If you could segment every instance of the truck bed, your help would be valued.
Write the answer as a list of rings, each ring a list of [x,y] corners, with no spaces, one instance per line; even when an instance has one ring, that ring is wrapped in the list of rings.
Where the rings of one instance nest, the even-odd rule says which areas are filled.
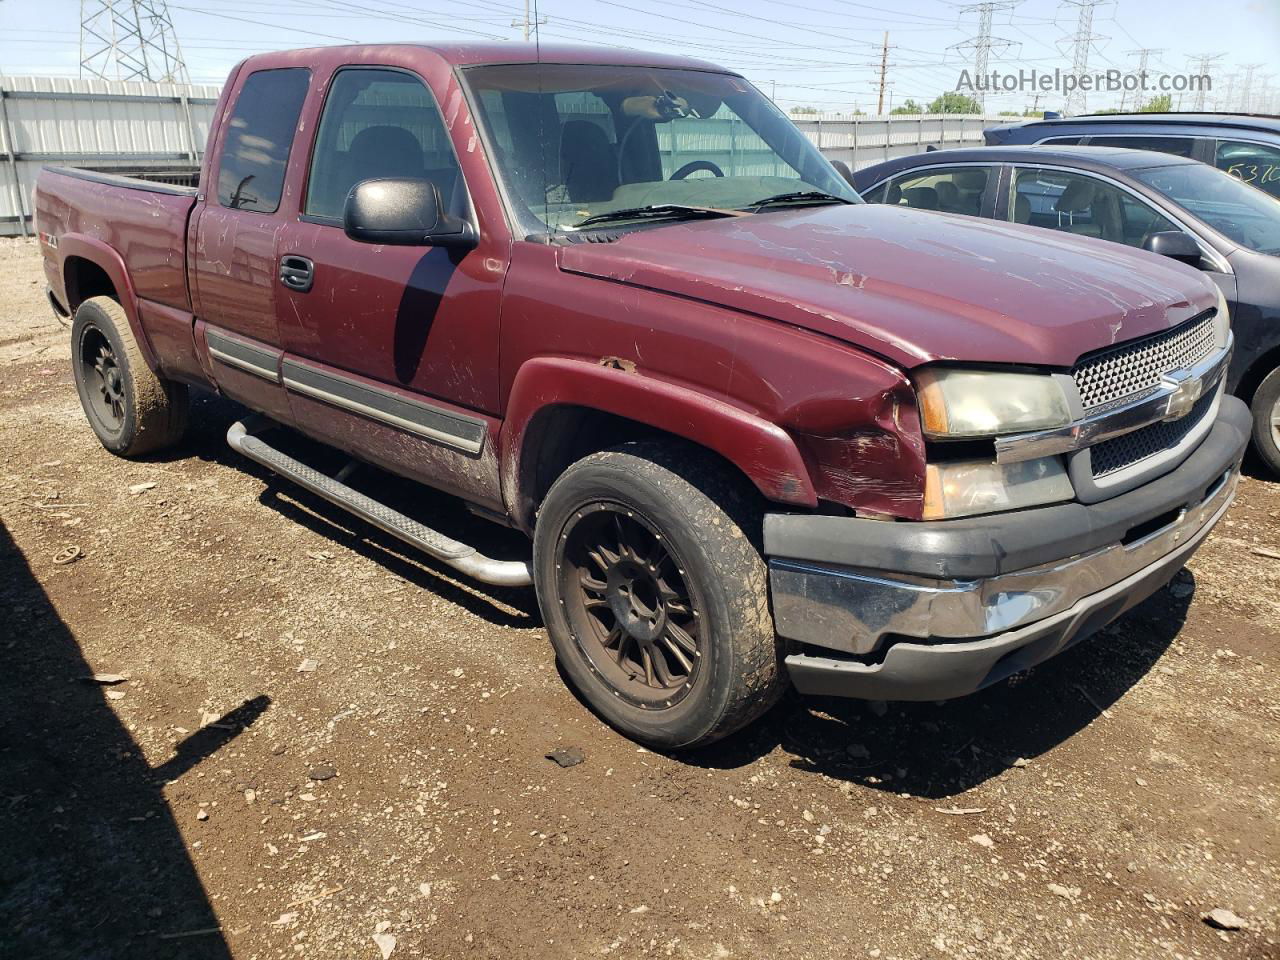
[[[47,167],[40,174],[36,188],[36,221],[41,237],[50,285],[63,304],[67,303],[62,260],[83,243],[110,247],[123,259],[137,299],[185,311],[191,310],[185,260],[187,223],[196,202],[196,188],[71,167]]]

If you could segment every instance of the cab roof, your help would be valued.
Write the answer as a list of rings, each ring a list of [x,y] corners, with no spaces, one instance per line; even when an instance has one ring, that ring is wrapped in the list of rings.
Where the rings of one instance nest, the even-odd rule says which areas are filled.
[[[259,54],[247,59],[246,63],[252,70],[260,61],[277,62],[283,58],[299,64],[314,61],[332,62],[345,56],[366,60],[381,55],[411,56],[416,51],[427,51],[451,65],[461,67],[497,64],[523,64],[538,63],[675,68],[738,75],[734,72],[711,62],[683,56],[587,44],[541,44],[516,42],[462,43],[415,43],[363,44],[327,46]]]

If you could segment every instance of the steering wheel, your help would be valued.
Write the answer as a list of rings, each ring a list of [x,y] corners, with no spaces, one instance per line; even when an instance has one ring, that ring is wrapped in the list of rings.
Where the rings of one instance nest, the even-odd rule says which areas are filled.
[[[721,168],[714,163],[706,160],[696,160],[685,164],[672,173],[669,179],[675,181],[684,179],[692,173],[705,170],[711,172],[717,179],[725,176]]]

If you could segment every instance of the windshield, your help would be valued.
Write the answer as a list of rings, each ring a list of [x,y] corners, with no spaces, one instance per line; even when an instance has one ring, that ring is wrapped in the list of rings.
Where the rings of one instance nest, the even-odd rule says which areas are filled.
[[[771,211],[797,204],[860,200],[852,188],[778,108],[741,78],[717,73],[662,68],[550,64],[475,66],[464,71],[507,199],[528,231],[575,230],[587,219],[626,221],[620,212],[667,206],[666,216],[680,217],[682,207],[740,210],[781,194],[832,195],[792,197],[761,209]]]
[[[1280,200],[1221,171],[1204,164],[1190,163],[1131,170],[1131,175],[1154,188],[1179,205],[1241,246],[1267,254],[1280,255]]]

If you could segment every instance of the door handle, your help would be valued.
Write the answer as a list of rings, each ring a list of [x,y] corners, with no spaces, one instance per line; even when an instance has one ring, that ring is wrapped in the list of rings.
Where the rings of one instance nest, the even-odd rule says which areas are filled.
[[[280,265],[279,278],[282,284],[292,290],[299,292],[306,292],[311,289],[314,281],[314,264],[309,258],[293,255],[287,255],[281,258]]]

